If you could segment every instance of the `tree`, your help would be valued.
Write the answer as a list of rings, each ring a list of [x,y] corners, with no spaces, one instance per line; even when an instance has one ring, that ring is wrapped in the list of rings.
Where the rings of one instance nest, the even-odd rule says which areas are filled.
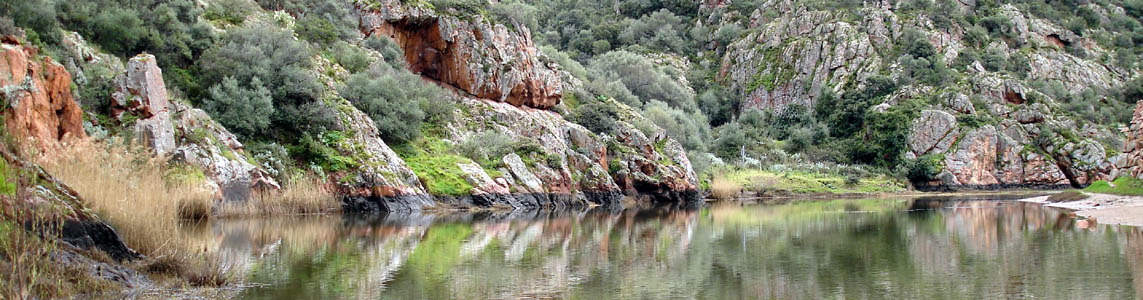
[[[716,128],[718,138],[714,141],[715,147],[715,154],[724,159],[735,161],[741,158],[740,152],[747,144],[747,138],[744,132],[738,123],[733,122]]]
[[[222,83],[209,88],[209,97],[203,100],[203,109],[210,114],[220,123],[231,131],[242,136],[249,137],[262,132],[270,126],[270,116],[275,112],[269,90],[264,87],[262,82],[258,77],[254,77],[246,86],[241,86],[235,78],[227,76],[223,79]]]
[[[705,151],[705,147],[710,135],[705,116],[697,112],[689,114],[678,109],[672,108],[665,103],[658,101],[652,101],[644,107],[643,115],[659,127],[664,129],[670,137],[678,141],[688,150],[692,150]]]
[[[594,77],[608,84],[615,83],[622,84],[622,89],[617,88],[612,90],[627,90],[638,99],[638,103],[626,103],[632,106],[639,107],[643,104],[652,100],[662,101],[673,107],[689,111],[697,110],[693,97],[693,92],[686,88],[677,81],[668,72],[678,72],[672,68],[664,66],[657,66],[643,56],[629,52],[621,50],[612,51],[598,57],[590,63],[589,67]],[[606,93],[602,93],[622,100],[624,95]]]

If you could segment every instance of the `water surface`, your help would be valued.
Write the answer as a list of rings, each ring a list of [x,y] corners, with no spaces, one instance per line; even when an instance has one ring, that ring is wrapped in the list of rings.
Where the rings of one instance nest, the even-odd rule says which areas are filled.
[[[772,204],[715,204],[696,210],[652,209],[484,213],[408,214],[369,217],[337,216],[218,221],[188,229],[183,234],[220,253],[255,287],[244,290],[242,299],[509,299],[532,298],[604,299],[996,299],[1133,299],[1143,290],[1143,231],[1133,227],[1101,226],[1080,230],[1066,212],[994,197],[954,198],[817,200]]]

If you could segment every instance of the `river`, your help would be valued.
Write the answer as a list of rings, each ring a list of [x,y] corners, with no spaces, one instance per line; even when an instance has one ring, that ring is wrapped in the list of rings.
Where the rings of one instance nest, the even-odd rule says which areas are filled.
[[[595,299],[1014,299],[1131,299],[1143,294],[1143,229],[1105,225],[1082,228],[1063,211],[1015,201],[1001,196],[783,201],[779,204],[713,203],[697,210],[655,209],[455,213],[420,213],[377,216],[331,216],[222,220],[183,228],[182,235],[221,255],[248,286],[238,296],[245,299],[506,299],[534,298]]]

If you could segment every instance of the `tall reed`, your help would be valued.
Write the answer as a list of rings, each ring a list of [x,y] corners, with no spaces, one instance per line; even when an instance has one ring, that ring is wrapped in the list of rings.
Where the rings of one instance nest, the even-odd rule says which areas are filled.
[[[217,264],[204,250],[194,248],[177,238],[178,227],[184,216],[180,216],[180,207],[212,205],[214,195],[200,186],[179,181],[166,180],[164,175],[167,164],[165,158],[152,156],[145,148],[112,141],[108,142],[86,142],[70,145],[62,150],[41,155],[37,161],[47,171],[74,189],[97,214],[112,224],[130,247],[149,257],[151,265],[144,270],[156,273],[165,273],[185,278],[193,282],[213,285],[224,283],[226,268]]]

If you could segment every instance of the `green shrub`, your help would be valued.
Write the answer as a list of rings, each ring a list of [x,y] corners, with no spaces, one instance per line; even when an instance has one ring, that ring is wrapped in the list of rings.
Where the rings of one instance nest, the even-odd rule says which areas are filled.
[[[372,58],[363,50],[344,41],[336,41],[328,50],[328,52],[334,62],[340,65],[351,73],[357,73],[365,71],[373,62]]]
[[[217,0],[210,3],[203,14],[203,17],[209,20],[217,20],[226,22],[232,24],[241,25],[245,18],[253,12],[255,8],[250,1],[244,0]]]
[[[282,10],[296,16],[301,16],[297,24],[300,28],[296,28],[299,33],[308,32],[304,34],[300,34],[304,39],[315,38],[314,41],[323,41],[325,45],[337,39],[346,40],[354,38],[359,34],[358,23],[358,17],[354,12],[353,1],[331,0],[257,0],[258,4],[266,10]]]
[[[264,87],[262,82],[258,77],[254,77],[249,83],[242,86],[232,77],[226,76],[221,83],[210,88],[208,97],[203,100],[203,110],[209,113],[220,123],[232,132],[245,137],[249,137],[263,132],[270,124],[270,117],[275,112],[269,90]]]
[[[995,72],[1006,69],[1007,64],[1007,59],[1001,51],[995,50],[991,50],[982,55],[982,63],[986,70],[993,72]]]
[[[573,114],[574,118],[574,122],[583,126],[593,132],[602,134],[614,131],[616,125],[615,120],[617,112],[614,107],[608,104],[597,101],[592,101],[578,106]]]
[[[230,30],[219,46],[204,52],[201,62],[203,77],[203,82],[216,82],[221,85],[227,76],[241,83],[251,83],[256,78],[260,79],[264,87],[268,90],[272,100],[274,109],[270,118],[275,130],[291,132],[314,125],[309,123],[312,119],[300,113],[321,108],[313,106],[323,87],[313,74],[311,60],[312,53],[305,43],[295,40],[292,32],[271,27],[256,25],[249,25]],[[248,112],[238,111],[233,114],[238,115]],[[252,89],[249,85],[245,89]]]
[[[678,72],[674,68],[657,66],[650,60],[638,54],[620,50],[607,53],[598,57],[590,63],[589,68],[595,78],[609,84],[621,84],[622,88],[638,99],[637,104],[624,101],[625,96],[606,92],[600,94],[613,97],[633,107],[640,107],[645,103],[655,100],[662,101],[673,107],[693,112],[697,108],[693,99],[693,93],[673,78],[669,72]]]
[[[301,39],[321,45],[328,45],[339,39],[338,30],[332,22],[319,16],[313,16],[307,15],[296,22],[296,31]]]
[[[270,173],[273,177],[281,182],[288,178],[288,174],[294,167],[294,163],[287,148],[275,142],[268,143],[258,141],[245,143],[246,151],[251,154],[260,167]]]
[[[512,136],[491,130],[486,130],[470,136],[456,146],[456,152],[477,162],[487,167],[492,165],[506,155],[514,152],[516,141]]]
[[[406,63],[403,50],[397,43],[387,36],[379,35],[373,35],[366,39],[365,40],[363,45],[367,48],[371,49],[380,53],[386,62],[391,66],[395,68],[403,68]]]
[[[320,167],[322,171],[334,172],[358,167],[359,162],[350,157],[344,156],[330,145],[331,140],[324,134],[315,139],[311,134],[304,134],[296,146],[291,146],[290,149],[291,154],[298,156]]]
[[[715,148],[715,154],[719,157],[731,161],[737,161],[741,158],[740,151],[747,143],[746,134],[740,125],[736,122],[732,122],[721,126],[716,129],[717,137],[714,142]]]
[[[906,171],[906,178],[913,182],[917,183],[930,181],[936,179],[936,177],[943,169],[943,156],[928,154],[929,155],[924,155],[914,160],[907,160],[903,166]]]
[[[636,19],[628,19],[628,24],[618,37],[624,44],[635,45],[658,51],[680,53],[686,53],[690,46],[688,40],[684,39],[686,31],[682,19],[667,9],[662,9]]]
[[[668,136],[680,142],[686,150],[690,150],[705,151],[707,142],[710,140],[710,133],[705,116],[698,112],[689,114],[681,110],[669,107],[667,104],[659,101],[651,101],[644,108],[643,115],[659,127],[666,131]]]
[[[377,68],[368,72],[351,75],[339,88],[340,95],[350,101],[356,107],[371,117],[378,128],[383,139],[392,143],[403,143],[420,137],[422,123],[426,116],[423,106],[429,106],[427,102],[445,101],[446,94],[442,89],[430,83],[426,83],[418,76],[403,70],[396,70],[384,68]]]
[[[536,17],[537,8],[525,2],[516,0],[510,0],[506,1],[499,1],[493,4],[489,7],[490,19],[498,23],[507,24],[514,27],[517,24],[527,27],[527,29],[539,29]]]

